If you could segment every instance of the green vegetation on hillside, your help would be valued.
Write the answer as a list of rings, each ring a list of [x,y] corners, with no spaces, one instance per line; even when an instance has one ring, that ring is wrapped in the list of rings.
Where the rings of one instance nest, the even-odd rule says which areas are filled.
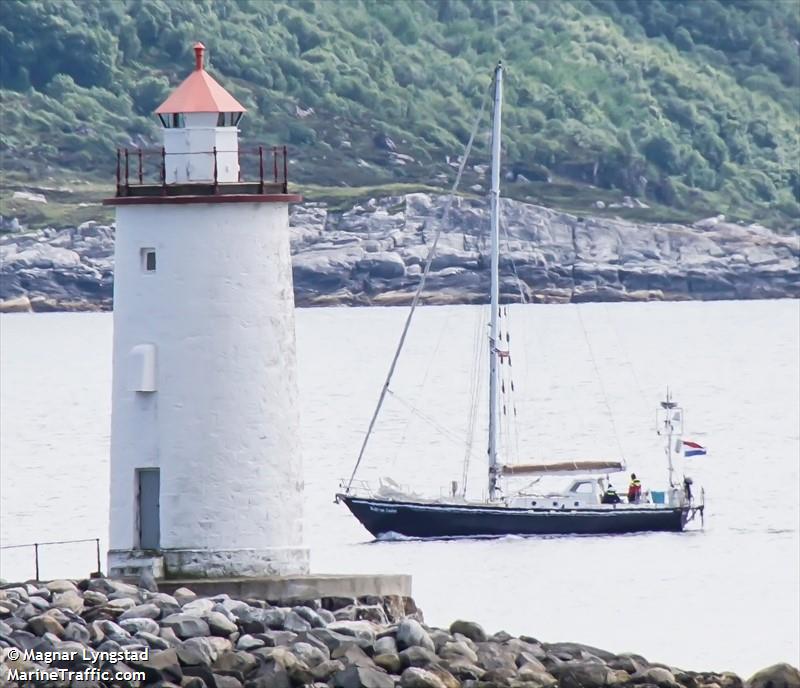
[[[580,211],[593,209],[594,201],[631,195],[647,200],[657,218],[716,212],[787,228],[800,218],[800,146],[797,135],[800,112],[800,10],[795,0],[386,0],[3,0],[0,4],[0,68],[3,172],[18,180],[111,179],[115,146],[159,146],[159,131],[151,111],[193,66],[191,43],[201,39],[210,51],[210,70],[250,110],[241,126],[246,145],[288,143],[292,149],[294,182],[357,187],[400,182],[444,186],[454,171],[446,160],[460,153],[498,57],[507,65],[503,164],[516,181],[506,188],[514,196]],[[488,161],[488,137],[477,140],[475,164]],[[486,180],[470,171],[464,189]],[[408,160],[389,154],[388,138]]]

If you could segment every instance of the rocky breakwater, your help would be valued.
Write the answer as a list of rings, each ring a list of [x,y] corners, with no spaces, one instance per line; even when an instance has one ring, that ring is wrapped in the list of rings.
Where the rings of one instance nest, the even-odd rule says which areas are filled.
[[[502,299],[553,302],[736,299],[800,297],[800,244],[797,237],[781,235],[759,225],[738,225],[717,217],[688,225],[639,223],[599,217],[580,217],[504,198],[502,202],[501,241]],[[300,306],[408,304],[417,288],[431,242],[443,218],[448,196],[419,193],[370,200],[340,213],[319,202],[293,206],[290,218],[296,304]],[[113,272],[113,228],[89,222],[73,229],[14,232],[0,236],[0,310],[94,310],[111,308]],[[457,197],[442,233],[422,299],[427,303],[485,303],[489,287],[487,230],[489,209],[482,199]]]
[[[685,671],[648,661],[635,654],[618,655],[576,643],[545,643],[527,636],[515,637],[503,632],[488,635],[479,624],[457,620],[446,630],[424,626],[420,613],[408,598],[345,599],[329,598],[296,602],[290,608],[255,599],[239,600],[223,595],[201,599],[185,587],[168,595],[105,579],[40,583],[4,584],[0,590],[0,686],[157,686],[165,688],[260,688],[302,686],[341,688],[442,688],[494,686],[545,688],[599,688],[608,686],[652,688],[798,688],[800,672],[787,664],[771,666],[745,682],[733,673]]]

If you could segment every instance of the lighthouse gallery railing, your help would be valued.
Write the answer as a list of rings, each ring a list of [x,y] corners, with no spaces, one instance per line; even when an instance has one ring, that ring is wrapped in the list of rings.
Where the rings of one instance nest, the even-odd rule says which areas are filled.
[[[118,148],[116,163],[116,188],[118,197],[141,195],[152,195],[160,190],[161,195],[168,195],[171,187],[187,187],[186,182],[167,182],[167,159],[172,155],[184,157],[188,155],[213,155],[213,179],[206,183],[190,185],[196,187],[207,187],[211,193],[221,193],[225,187],[237,186],[237,191],[248,193],[288,193],[288,154],[286,146],[259,146],[255,148],[241,148],[237,151],[225,151],[215,147],[209,151],[167,153],[163,147],[159,149],[131,148]],[[219,182],[218,177],[218,155],[232,152],[238,153],[239,165],[239,178],[237,182]]]

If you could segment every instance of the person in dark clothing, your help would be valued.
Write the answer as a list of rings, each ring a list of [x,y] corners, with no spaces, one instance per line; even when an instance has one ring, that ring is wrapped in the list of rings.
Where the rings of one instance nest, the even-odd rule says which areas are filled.
[[[621,502],[621,499],[615,490],[612,485],[609,484],[608,488],[603,495],[601,501],[602,504],[617,504]]]

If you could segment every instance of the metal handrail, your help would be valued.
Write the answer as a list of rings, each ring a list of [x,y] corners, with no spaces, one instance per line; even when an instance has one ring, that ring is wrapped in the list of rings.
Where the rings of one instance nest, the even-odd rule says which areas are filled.
[[[214,157],[214,187],[218,187],[218,154],[236,153],[242,159],[256,159],[258,177],[253,181],[259,183],[259,190],[263,193],[265,183],[280,184],[284,193],[288,190],[288,151],[286,145],[266,147],[262,146],[251,148],[244,147],[234,150],[214,149],[206,151],[194,151],[167,153],[165,148],[118,148],[116,158],[116,173],[117,195],[125,195],[121,191],[129,192],[131,187],[148,185],[144,178],[149,174],[157,174],[158,178],[157,183],[165,189],[169,185],[166,180],[167,157],[199,155]],[[272,154],[272,178],[271,183],[265,176],[266,167],[264,156]],[[157,173],[154,165],[148,165],[149,172],[145,170],[146,158],[151,160],[156,159]],[[135,167],[132,175],[130,167],[133,157]],[[282,162],[278,159],[282,157]]]
[[[5,549],[16,549],[30,547],[34,547],[35,571],[35,580],[40,580],[39,553],[39,546],[70,544],[88,542],[94,542],[96,546],[96,556],[97,568],[96,573],[92,575],[102,576],[101,566],[100,543],[100,538],[86,538],[84,539],[78,539],[29,543],[13,545],[4,545],[0,546],[0,550]]]

